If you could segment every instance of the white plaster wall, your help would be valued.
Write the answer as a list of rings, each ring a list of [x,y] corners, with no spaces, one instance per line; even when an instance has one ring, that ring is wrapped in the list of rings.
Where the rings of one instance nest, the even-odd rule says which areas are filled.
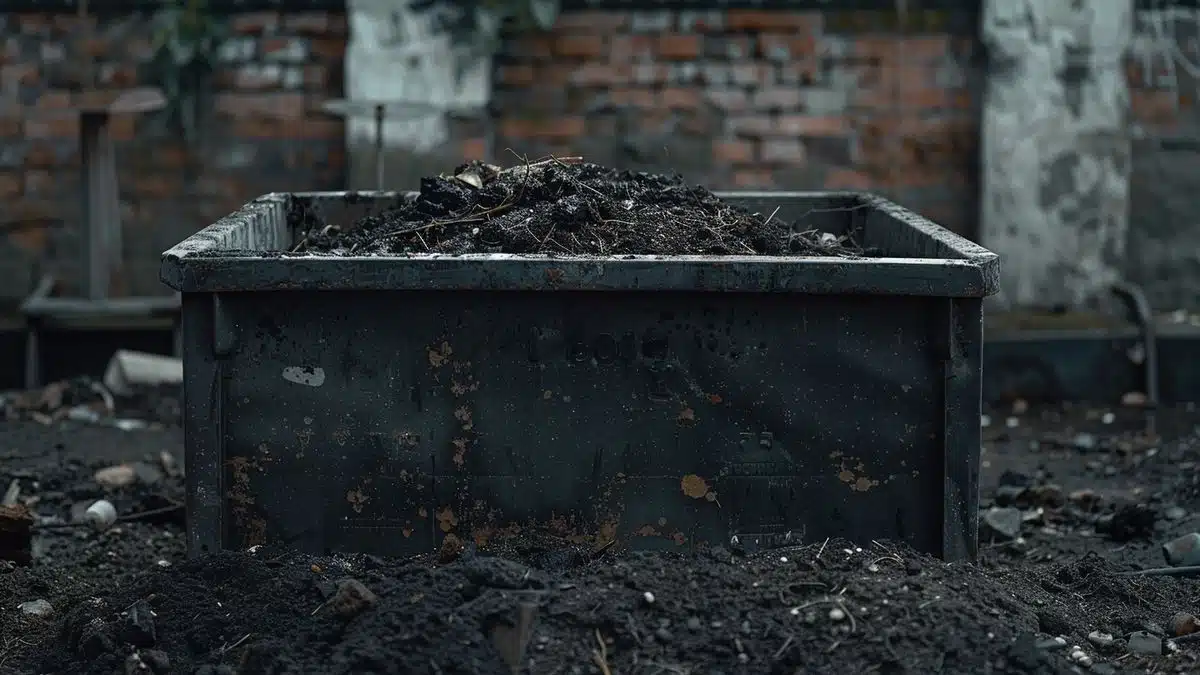
[[[1127,131],[1129,98],[1122,62],[1132,32],[1132,1],[1126,0],[1080,3],[1069,0],[986,0],[982,31],[990,58],[982,127],[982,166],[981,243],[1002,256],[1002,290],[997,304],[1008,306],[1082,305],[1107,294],[1109,285],[1121,276],[1129,208],[1130,139]]]
[[[456,79],[455,72],[459,60],[445,35],[433,26],[429,15],[409,9],[409,0],[348,0],[350,35],[345,62],[345,94],[349,100],[386,101],[409,101],[432,104],[444,111],[459,108],[470,109],[485,105],[491,98],[491,58],[479,61],[467,69],[461,79]],[[445,114],[435,114],[416,119],[388,118],[384,125],[384,142],[390,148],[426,152],[446,141],[448,132]],[[347,148],[369,147],[374,141],[374,120],[369,117],[346,120]]]

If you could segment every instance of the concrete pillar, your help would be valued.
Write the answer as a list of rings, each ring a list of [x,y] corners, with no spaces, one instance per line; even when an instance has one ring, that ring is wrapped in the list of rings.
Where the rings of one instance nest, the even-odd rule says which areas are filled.
[[[981,243],[1002,256],[1001,292],[996,303],[1008,307],[1041,307],[1058,304],[1077,308],[1108,294],[1108,286],[1119,278],[1129,220],[1130,141],[1127,133],[1129,98],[1123,63],[1133,27],[1132,0],[1081,2],[1074,0],[984,0],[982,36],[989,55],[982,128],[982,158]]]

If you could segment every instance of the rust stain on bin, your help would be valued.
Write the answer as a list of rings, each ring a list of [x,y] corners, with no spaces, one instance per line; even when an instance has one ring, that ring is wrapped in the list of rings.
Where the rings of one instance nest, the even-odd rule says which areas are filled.
[[[707,482],[699,476],[694,474],[687,474],[681,478],[681,487],[683,494],[693,499],[700,499],[705,497],[709,492],[709,487]]]

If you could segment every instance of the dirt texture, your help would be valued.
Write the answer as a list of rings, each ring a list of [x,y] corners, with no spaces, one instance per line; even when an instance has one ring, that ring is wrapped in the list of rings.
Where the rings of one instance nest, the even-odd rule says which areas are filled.
[[[163,455],[180,456],[181,435],[175,426],[126,430],[97,422],[14,420],[0,423],[0,478],[17,480],[38,524],[31,567],[0,563],[0,673],[299,673],[790,674],[812,673],[1200,673],[1200,642],[1169,639],[1195,630],[1200,604],[1200,580],[1126,573],[1164,565],[1161,542],[1200,528],[1198,412],[1188,408],[1159,412],[1158,439],[1147,436],[1140,410],[1025,407],[989,411],[982,468],[984,537],[979,563],[947,564],[889,542],[818,541],[748,556],[715,547],[693,556],[630,553],[618,544],[602,551],[546,550],[535,543],[502,554],[459,544],[408,561],[357,555],[306,556],[264,547],[186,561],[180,511],[145,519],[135,517],[180,500],[182,466]],[[108,497],[127,518],[103,533],[68,525],[73,511],[99,497]],[[135,479],[116,487],[100,485],[96,470],[132,466]],[[992,509],[1017,509],[1014,529]]]
[[[344,232],[334,228],[312,228],[295,252],[370,255],[423,254],[477,254],[488,253],[609,256],[638,255],[690,255],[857,256],[869,254],[848,237],[839,237],[767,214],[752,213],[726,203],[702,187],[688,185],[680,177],[621,171],[566,158],[518,165],[505,169],[477,162],[459,167],[452,175],[422,179],[419,194],[401,208],[367,217]]]

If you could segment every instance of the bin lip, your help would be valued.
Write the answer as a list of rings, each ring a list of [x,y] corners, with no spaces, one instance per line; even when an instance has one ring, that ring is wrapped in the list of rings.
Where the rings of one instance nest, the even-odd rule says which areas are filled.
[[[992,252],[884,198],[863,192],[716,192],[723,199],[770,199],[791,198],[854,199],[868,209],[884,213],[954,253],[955,257],[931,258],[878,257],[855,259],[825,257],[693,255],[558,256],[515,254],[422,254],[387,256],[269,255],[264,252],[230,250],[221,243],[251,226],[252,217],[268,218],[295,199],[398,200],[415,193],[358,191],[271,193],[258,198],[163,253],[159,278],[168,286],[183,293],[301,290],[542,290],[750,292],[892,295],[981,298],[995,294],[999,287],[999,257]]]

